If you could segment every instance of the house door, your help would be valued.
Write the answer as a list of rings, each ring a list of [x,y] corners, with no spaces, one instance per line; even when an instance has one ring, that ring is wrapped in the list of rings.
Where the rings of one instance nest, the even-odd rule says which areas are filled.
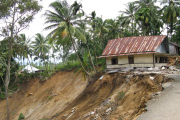
[[[128,56],[129,65],[130,64],[134,64],[134,56]]]

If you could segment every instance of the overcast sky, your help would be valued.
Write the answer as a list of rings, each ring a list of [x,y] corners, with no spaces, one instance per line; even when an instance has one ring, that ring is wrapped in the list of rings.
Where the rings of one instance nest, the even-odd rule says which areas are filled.
[[[88,15],[93,11],[95,11],[97,17],[101,17],[101,15],[103,19],[114,19],[119,15],[120,15],[119,11],[124,11],[126,7],[125,4],[127,4],[129,2],[136,1],[134,0],[77,0],[78,2],[81,1],[83,8],[82,8],[87,15]],[[21,32],[23,33],[27,34],[25,35],[31,38],[32,37],[37,33],[41,33],[45,36],[50,32],[48,31],[43,31],[43,30],[47,25],[44,24],[45,20],[45,17],[41,15],[45,13],[45,11],[49,9],[49,4],[56,0],[42,0],[41,4],[42,2],[43,9],[36,15],[34,20],[33,21],[30,25],[30,27],[23,31]],[[75,0],[67,0],[70,5],[74,3]]]

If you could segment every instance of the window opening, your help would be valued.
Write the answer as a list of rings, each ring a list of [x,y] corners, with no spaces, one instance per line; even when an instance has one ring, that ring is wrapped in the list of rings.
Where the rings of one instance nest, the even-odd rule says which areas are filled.
[[[112,65],[114,65],[118,64],[118,58],[113,58],[112,60],[111,58]]]
[[[134,64],[134,56],[128,56],[129,64]]]
[[[167,63],[167,57],[160,57],[160,62],[158,63]]]

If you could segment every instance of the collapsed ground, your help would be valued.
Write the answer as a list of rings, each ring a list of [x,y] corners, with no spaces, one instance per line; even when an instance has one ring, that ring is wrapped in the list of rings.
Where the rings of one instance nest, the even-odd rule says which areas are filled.
[[[87,81],[84,81],[81,75],[77,75],[72,71],[70,72],[58,72],[46,81],[42,83],[37,79],[33,79],[28,82],[23,84],[18,91],[17,91],[10,97],[11,119],[13,120],[17,120],[20,113],[23,113],[27,120],[39,119],[54,120],[64,120],[68,119],[70,120],[79,119],[83,120],[84,119],[88,120],[97,119],[109,119],[114,120],[129,119],[133,119],[140,114],[145,111],[145,103],[151,98],[153,93],[163,90],[162,83],[169,81],[170,80],[160,74],[133,74],[130,72],[122,73],[118,73],[108,74],[103,72],[96,75],[93,79],[92,83],[88,85]],[[6,116],[6,101],[1,99],[0,104],[0,112],[1,116],[0,120],[4,120]],[[104,76],[102,79],[98,79]]]

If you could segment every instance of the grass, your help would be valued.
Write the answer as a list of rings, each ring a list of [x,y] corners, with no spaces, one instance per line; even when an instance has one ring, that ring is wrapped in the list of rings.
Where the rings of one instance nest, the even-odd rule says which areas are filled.
[[[57,65],[57,70],[65,71],[69,71],[77,67],[78,65],[79,67],[79,62],[77,61],[75,62],[71,62],[61,63]]]
[[[125,96],[125,92],[119,92],[118,96],[117,97],[117,101],[122,100]]]

